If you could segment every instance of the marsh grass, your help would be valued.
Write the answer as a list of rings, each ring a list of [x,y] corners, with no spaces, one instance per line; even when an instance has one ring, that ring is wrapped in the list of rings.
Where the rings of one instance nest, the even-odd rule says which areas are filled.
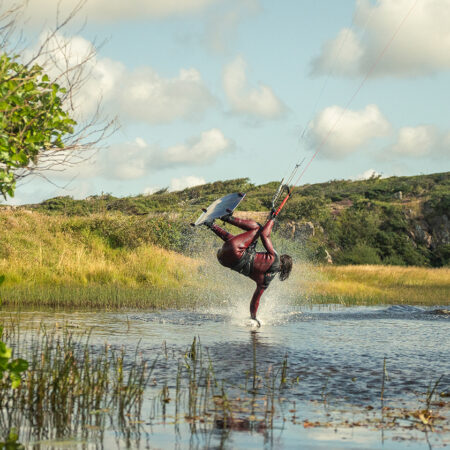
[[[197,274],[202,261],[174,252],[162,249],[147,241],[133,243],[139,237],[129,237],[127,228],[121,229],[116,222],[121,223],[122,217],[107,217],[107,221],[112,223],[125,235],[120,237],[127,245],[117,246],[118,237],[113,241],[105,234],[95,232],[96,223],[106,220],[103,216],[83,218],[71,218],[60,216],[46,216],[33,212],[0,212],[0,272],[5,278],[0,295],[4,305],[38,307],[78,307],[95,308],[150,307],[154,308],[194,306],[201,297],[199,288],[208,289],[209,281]]]
[[[43,327],[26,340],[17,322],[7,325],[4,338],[15,351],[29,360],[29,369],[23,377],[20,387],[14,390],[8,387],[5,380],[0,380],[0,443],[18,441],[25,443],[65,439],[104,439],[104,433],[111,429],[123,439],[130,437],[130,431],[137,430],[137,436],[143,424],[165,423],[177,426],[181,423],[188,424],[191,434],[201,431],[240,429],[250,431],[257,426],[265,430],[273,428],[275,414],[279,414],[279,398],[287,380],[287,361],[276,363],[264,375],[254,370],[252,388],[237,386],[217,376],[209,353],[196,337],[183,355],[166,352],[152,356],[152,361],[145,361],[138,348],[130,352],[107,345],[101,346],[89,344],[89,335],[75,335],[63,328],[48,330]]]
[[[34,308],[33,310],[45,310],[49,308],[60,310],[87,309],[100,310],[113,310],[134,308],[143,309],[171,309],[196,308],[206,304],[207,300],[198,288],[188,287],[183,289],[170,287],[164,288],[139,286],[131,287],[116,285],[100,285],[96,284],[82,285],[69,285],[60,286],[42,285],[6,286],[1,292],[4,306],[8,309]]]
[[[3,438],[7,438],[13,429],[22,430],[22,438],[29,442],[45,439],[65,438],[75,436],[87,437],[89,430],[102,430],[109,426],[113,426],[119,429],[129,426],[130,418],[140,415],[143,401],[143,395],[153,369],[135,352],[124,367],[126,358],[130,358],[123,349],[114,349],[107,345],[99,349],[89,345],[89,338],[76,338],[65,330],[60,333],[42,328],[27,345],[23,345],[23,338],[16,324],[7,331],[6,338],[14,348],[29,360],[29,369],[24,375],[21,385],[16,389],[9,389],[4,380],[0,380],[0,428]]]
[[[450,268],[428,268],[368,265],[352,266],[323,266],[315,267],[313,274],[304,282],[303,287],[306,296],[311,303],[337,303],[348,305],[393,304],[426,305],[450,305]]]

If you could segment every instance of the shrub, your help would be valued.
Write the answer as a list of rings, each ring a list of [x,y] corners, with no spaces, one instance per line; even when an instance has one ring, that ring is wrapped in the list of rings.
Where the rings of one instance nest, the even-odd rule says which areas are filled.
[[[340,254],[338,256],[336,260],[339,264],[383,264],[377,249],[369,246],[363,243],[358,243],[350,249],[345,250]]]

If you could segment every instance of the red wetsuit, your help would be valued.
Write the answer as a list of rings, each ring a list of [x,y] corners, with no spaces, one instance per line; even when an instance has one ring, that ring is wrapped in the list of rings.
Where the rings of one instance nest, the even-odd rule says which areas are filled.
[[[255,252],[251,271],[246,275],[256,282],[257,286],[252,298],[250,306],[250,311],[252,319],[256,319],[256,314],[259,304],[260,299],[269,282],[266,274],[271,270],[275,269],[271,266],[279,259],[273,247],[270,237],[274,222],[271,218],[262,228],[256,221],[229,217],[227,222],[247,231],[235,237],[215,224],[211,225],[211,229],[225,242],[223,246],[219,251],[217,255],[219,261],[223,266],[234,269],[245,255],[248,250],[256,241],[259,236],[267,252]]]

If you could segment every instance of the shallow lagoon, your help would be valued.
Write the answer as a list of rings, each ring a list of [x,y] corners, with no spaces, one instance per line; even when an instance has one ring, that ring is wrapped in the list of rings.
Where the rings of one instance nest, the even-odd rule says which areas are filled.
[[[65,440],[63,445],[87,448],[105,447],[160,448],[202,448],[209,447],[232,448],[371,448],[440,448],[450,443],[448,402],[440,406],[439,414],[445,418],[436,429],[413,426],[419,420],[412,416],[406,417],[404,412],[424,409],[427,396],[440,379],[435,394],[450,392],[450,320],[448,316],[431,313],[436,308],[394,307],[357,307],[347,308],[331,305],[324,307],[283,307],[261,310],[262,327],[258,329],[250,326],[245,310],[232,306],[205,311],[37,312],[6,313],[20,322],[22,351],[42,322],[49,329],[66,327],[76,334],[90,333],[89,344],[100,349],[105,342],[114,347],[124,346],[133,355],[137,345],[143,358],[152,361],[159,356],[152,375],[152,381],[146,389],[143,410],[137,426],[128,434],[107,428],[100,436],[91,436],[83,441]],[[218,380],[223,381],[230,396],[255,408],[247,412],[246,407],[234,415],[236,423],[226,426],[213,418],[196,424],[184,419],[185,413],[175,416],[172,402],[163,403],[159,401],[163,387],[173,398],[178,362],[183,360],[195,336],[212,363]],[[270,428],[262,419],[268,400],[258,399],[258,383],[263,384],[270,374],[281,371],[284,363],[287,382],[279,389]],[[42,448],[61,448],[62,442],[40,440],[36,445]],[[383,380],[384,386],[382,410],[381,397]]]

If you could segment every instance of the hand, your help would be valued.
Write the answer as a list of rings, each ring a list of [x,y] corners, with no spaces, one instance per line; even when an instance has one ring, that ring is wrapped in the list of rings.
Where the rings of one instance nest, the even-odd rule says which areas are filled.
[[[272,220],[276,218],[276,210],[273,206],[269,214],[270,219],[272,219]]]
[[[260,321],[255,317],[257,316],[252,316],[251,319],[255,321],[256,321],[257,325],[258,328],[262,326],[261,325]]]

